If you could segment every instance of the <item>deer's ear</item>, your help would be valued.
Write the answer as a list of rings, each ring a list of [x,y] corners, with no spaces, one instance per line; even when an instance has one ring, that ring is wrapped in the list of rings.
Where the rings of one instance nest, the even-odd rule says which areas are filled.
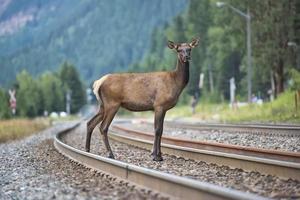
[[[177,45],[173,42],[172,41],[168,41],[168,47],[171,49],[175,49],[173,48],[177,49]]]
[[[199,38],[194,38],[190,44],[189,44],[192,48],[196,47],[199,43]]]

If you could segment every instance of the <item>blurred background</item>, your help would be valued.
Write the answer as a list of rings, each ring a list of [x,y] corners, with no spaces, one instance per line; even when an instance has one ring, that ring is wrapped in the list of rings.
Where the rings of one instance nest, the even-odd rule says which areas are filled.
[[[107,73],[120,72],[143,72],[173,70],[176,64],[176,53],[168,49],[166,45],[168,40],[176,42],[189,42],[195,37],[200,37],[200,45],[193,50],[190,68],[190,80],[180,99],[176,108],[167,113],[170,117],[187,116],[201,120],[228,121],[273,121],[296,123],[300,122],[298,105],[300,101],[300,1],[296,0],[226,0],[221,2],[214,0],[104,0],[100,1],[92,0],[77,1],[69,0],[0,0],[0,118],[48,116],[49,115],[65,115],[76,113],[86,104],[97,104],[91,89],[92,82]],[[125,110],[120,114],[128,114]]]

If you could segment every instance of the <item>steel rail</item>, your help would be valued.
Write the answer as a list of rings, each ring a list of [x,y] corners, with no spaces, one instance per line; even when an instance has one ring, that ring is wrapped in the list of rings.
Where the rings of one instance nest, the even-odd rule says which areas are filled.
[[[69,158],[88,167],[111,175],[125,180],[172,196],[177,198],[186,199],[246,199],[253,199],[257,200],[262,199],[267,199],[256,195],[218,186],[204,182],[197,181],[190,179],[145,168],[103,157],[82,151],[63,143],[61,139],[63,135],[70,132],[64,131],[57,134],[54,139],[54,145],[59,152]]]
[[[212,163],[229,166],[235,168],[240,168],[249,171],[257,171],[264,174],[269,174],[279,176],[285,178],[290,178],[300,180],[300,171],[299,154],[294,155],[294,153],[286,152],[280,152],[280,154],[276,155],[277,152],[266,150],[260,151],[260,149],[255,149],[256,151],[252,152],[250,148],[241,147],[237,149],[232,145],[227,145],[214,143],[212,144],[192,141],[169,137],[162,137],[162,151],[168,154],[180,156],[186,158]],[[153,135],[124,128],[115,124],[114,123],[112,133],[108,136],[115,140],[151,150],[153,142]],[[290,160],[284,160],[284,155],[290,158]],[[278,158],[282,158],[283,160],[279,160]],[[260,157],[256,156],[260,154]],[[215,150],[217,146],[217,151]]]
[[[293,162],[300,163],[300,153],[288,151],[284,151],[269,149],[258,148],[245,146],[236,145],[214,142],[195,140],[178,138],[170,136],[166,136],[162,135],[162,142],[164,143],[193,148],[205,150],[217,151],[227,153],[232,153],[241,155],[252,156],[271,159],[276,159],[274,160]],[[119,124],[114,123],[112,126],[113,129],[117,129],[117,131],[136,137],[143,139],[153,140],[154,138],[153,133],[138,131],[132,129],[126,128]]]
[[[281,125],[259,124],[238,124],[206,123],[187,123],[171,121],[165,121],[165,125],[170,127],[183,128],[195,130],[222,130],[235,132],[252,133],[279,134],[283,135],[296,136],[300,136],[300,126],[294,125]],[[154,124],[146,120],[145,120],[140,122],[148,124]]]

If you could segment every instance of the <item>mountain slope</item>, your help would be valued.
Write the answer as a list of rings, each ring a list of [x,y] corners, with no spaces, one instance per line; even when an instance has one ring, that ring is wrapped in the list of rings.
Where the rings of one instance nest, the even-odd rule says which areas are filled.
[[[0,84],[9,84],[14,78],[16,73],[25,68],[31,73],[35,75],[47,70],[54,70],[65,60],[69,60],[77,66],[82,77],[87,83],[105,73],[116,71],[125,70],[133,62],[139,61],[149,46],[150,39],[152,31],[155,27],[162,26],[169,21],[177,14],[185,9],[187,2],[183,0],[178,1],[166,0],[154,0],[150,1],[132,0],[120,0],[102,1],[90,0],[80,1],[66,0],[62,1],[58,0],[4,0],[9,2],[2,12],[0,18],[0,57],[0,67],[2,72],[0,75]]]

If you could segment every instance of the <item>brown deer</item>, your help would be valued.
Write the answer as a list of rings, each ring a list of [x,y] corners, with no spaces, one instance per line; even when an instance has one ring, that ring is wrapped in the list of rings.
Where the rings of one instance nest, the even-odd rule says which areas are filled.
[[[107,133],[110,125],[114,117],[120,106],[131,111],[146,111],[153,110],[155,114],[154,122],[155,136],[152,153],[153,159],[155,161],[162,161],[161,148],[161,139],[163,128],[164,119],[166,111],[175,106],[182,91],[189,81],[189,61],[191,58],[191,49],[197,46],[199,42],[199,39],[193,39],[191,43],[181,43],[177,44],[171,41],[168,41],[168,47],[175,50],[178,55],[176,70],[165,72],[137,73],[107,74],[93,83],[93,91],[100,104],[100,108],[98,112],[87,124],[86,151],[90,152],[90,142],[92,133],[97,124],[101,123],[100,130],[109,158],[115,158],[109,144]]]

